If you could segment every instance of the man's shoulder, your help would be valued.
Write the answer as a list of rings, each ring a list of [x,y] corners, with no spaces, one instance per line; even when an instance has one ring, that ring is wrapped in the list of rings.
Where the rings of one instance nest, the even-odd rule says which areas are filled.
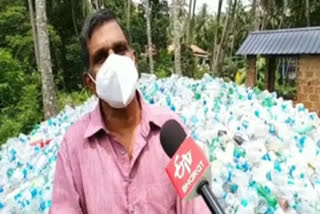
[[[152,118],[156,120],[160,123],[161,127],[167,120],[173,119],[178,121],[181,122],[181,117],[175,112],[168,108],[166,108],[159,106],[149,104],[150,114],[152,114]]]
[[[90,121],[90,116],[91,112],[84,115],[79,119],[72,124],[67,130],[64,136],[65,140],[67,141],[69,145],[72,144],[74,143],[72,142],[78,142],[84,139],[84,136]]]

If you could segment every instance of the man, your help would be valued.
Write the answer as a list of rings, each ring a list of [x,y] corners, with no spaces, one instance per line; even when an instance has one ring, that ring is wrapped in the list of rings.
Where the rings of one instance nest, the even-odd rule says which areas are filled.
[[[169,119],[179,119],[176,115],[163,109],[146,104],[136,90],[138,75],[135,64],[136,60],[136,55],[129,45],[125,34],[116,18],[110,11],[104,9],[98,11],[89,18],[83,28],[82,36],[83,58],[88,71],[84,76],[85,83],[94,94],[99,98],[99,102],[95,110],[82,118],[69,128],[59,148],[50,214],[92,214],[113,213],[117,214],[128,213],[132,214],[137,213],[189,214],[198,213],[210,213],[201,198],[188,202],[180,201],[165,171],[166,166],[170,160],[162,149],[159,140],[160,127]]]

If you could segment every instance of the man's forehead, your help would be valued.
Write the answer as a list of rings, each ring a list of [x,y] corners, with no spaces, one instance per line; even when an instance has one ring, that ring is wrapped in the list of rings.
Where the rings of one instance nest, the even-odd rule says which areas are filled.
[[[119,24],[115,21],[111,21],[103,24],[99,27],[95,29],[89,41],[88,42],[88,46],[90,55],[94,53],[96,51],[102,48],[110,48],[114,45],[112,44],[123,42],[127,42],[127,40]]]

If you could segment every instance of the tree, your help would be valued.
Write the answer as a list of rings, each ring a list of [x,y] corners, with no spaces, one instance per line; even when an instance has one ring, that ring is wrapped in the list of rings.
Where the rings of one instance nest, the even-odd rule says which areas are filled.
[[[189,44],[190,44],[191,41],[190,41],[192,37],[194,24],[195,14],[196,4],[197,0],[190,0],[189,3],[188,18],[187,22],[188,21],[186,33],[187,33],[186,39],[186,43]]]
[[[212,38],[214,38],[216,23],[213,16],[208,13],[208,6],[207,4],[203,4],[198,14],[195,18],[195,23],[193,37],[195,41],[196,44],[200,47],[205,50],[211,50],[211,48],[213,48]]]
[[[220,22],[221,12],[222,8],[223,0],[219,0],[218,9],[218,10],[216,21],[217,25],[216,23],[216,29],[215,33],[213,46],[212,51],[212,63],[211,61],[212,73],[214,73],[215,72],[214,67],[216,66],[214,66],[216,55],[218,43],[218,37]]]
[[[192,7],[192,2],[194,1],[190,0],[189,0],[189,4],[188,7],[189,5],[188,16],[187,21],[188,21],[186,33],[187,33],[186,36],[186,43],[189,44],[190,42],[190,35],[191,37],[190,32],[191,19]]]
[[[230,56],[232,56],[234,51],[234,46],[236,34],[236,30],[237,22],[239,14],[239,8],[241,7],[237,6],[240,4],[241,4],[241,0],[239,0],[239,1],[238,5],[237,5],[237,1],[234,2],[233,11],[233,19],[231,24],[232,28],[231,26],[232,37],[230,51]]]
[[[131,8],[131,0],[129,0],[127,1],[126,20],[126,27],[128,32],[129,42],[131,42],[131,38],[130,27],[130,16],[131,10],[130,12]]]
[[[251,13],[251,17],[253,21],[252,22],[252,30],[254,31],[258,31],[259,29],[259,14],[257,13],[258,3],[259,5],[259,0],[252,0]]]
[[[30,20],[32,28],[32,32],[34,44],[34,48],[36,61],[37,66],[39,66],[39,52],[38,43],[36,27],[35,19],[34,15],[34,11],[33,7],[32,0],[28,0],[29,11],[30,15]]]
[[[173,25],[173,36],[174,54],[174,61],[175,73],[181,76],[182,76],[181,65],[181,45],[180,40],[182,36],[183,26],[180,19],[181,8],[183,7],[182,2],[183,4],[182,0],[174,0],[172,1]]]
[[[73,0],[70,0],[71,8],[71,12],[72,16],[73,26],[75,31],[75,35],[77,36],[79,35],[77,25],[75,14],[74,9],[74,4]]]
[[[193,7],[191,21],[190,26],[190,30],[189,28],[190,31],[191,36],[193,33],[194,24],[195,20],[195,16],[196,6],[197,0],[193,0]]]
[[[93,13],[94,9],[92,5],[93,5],[91,1],[92,0],[86,0],[87,2],[86,3],[86,7],[88,11],[89,14]]]
[[[49,42],[48,28],[47,24],[46,7],[46,0],[36,0],[36,18],[37,32],[37,36],[39,47],[39,68],[41,73],[42,83],[42,94],[44,113],[44,117],[47,119],[57,114],[58,109],[57,108],[57,101],[54,82],[53,77],[51,64],[51,60]]]
[[[306,12],[305,10],[306,16],[306,20],[307,26],[310,26],[310,1],[308,0],[306,0]]]
[[[262,17],[261,30],[268,29],[277,29],[281,27],[282,27],[284,18],[286,11],[285,7],[286,5],[286,1],[284,0],[274,1],[276,0],[260,0],[261,4],[261,13],[263,13]]]
[[[151,22],[150,18],[151,10],[151,9],[149,5],[149,0],[145,0],[145,6],[146,16],[147,34],[148,46],[147,50],[149,61],[149,63],[150,73],[154,73],[153,62],[153,49],[152,45]]]
[[[97,0],[95,0],[95,10],[98,10],[100,8],[99,1]]]
[[[217,52],[215,56],[215,59],[213,65],[213,70],[215,73],[219,73],[221,70],[222,65],[224,57],[224,48],[225,41],[229,32],[229,26],[231,22],[233,15],[234,17],[236,7],[237,5],[237,0],[234,0],[234,4],[232,0],[229,0],[228,5],[229,5],[229,9],[227,13],[227,15],[225,19],[223,30],[220,42],[217,48]],[[222,51],[223,53],[221,53]]]

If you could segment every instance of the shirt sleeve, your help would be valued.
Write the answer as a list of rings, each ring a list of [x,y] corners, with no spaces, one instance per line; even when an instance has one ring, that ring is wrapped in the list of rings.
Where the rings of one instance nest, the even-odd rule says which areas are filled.
[[[75,188],[71,167],[71,164],[66,145],[66,138],[61,143],[58,153],[57,157],[56,170],[55,174],[53,191],[52,196],[52,202],[49,214],[59,214],[63,213],[74,214],[83,214],[80,204],[80,198]]]

